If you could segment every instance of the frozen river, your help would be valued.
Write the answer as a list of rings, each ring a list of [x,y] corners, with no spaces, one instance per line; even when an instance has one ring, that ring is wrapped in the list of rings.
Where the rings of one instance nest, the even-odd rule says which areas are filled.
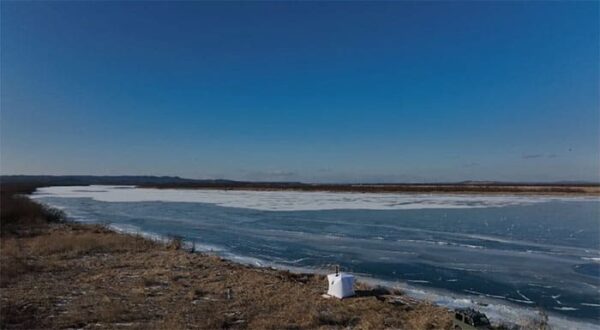
[[[475,305],[493,317],[514,319],[530,313],[531,309],[541,307],[550,314],[553,322],[560,327],[597,328],[600,310],[600,199],[593,197],[407,194],[343,193],[319,192],[210,190],[163,190],[116,186],[85,186],[81,187],[51,187],[38,189],[34,198],[62,209],[73,219],[84,222],[109,222],[117,229],[159,236],[179,235],[196,244],[197,249],[214,252],[233,260],[261,265],[313,270],[331,269],[331,265],[338,264],[347,271],[403,288],[414,294],[451,306]]]

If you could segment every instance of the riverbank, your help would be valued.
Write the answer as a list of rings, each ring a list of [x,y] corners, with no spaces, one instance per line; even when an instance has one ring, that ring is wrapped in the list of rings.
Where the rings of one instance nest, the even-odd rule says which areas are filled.
[[[451,315],[444,309],[425,303],[387,303],[395,293],[359,285],[358,297],[342,300],[322,298],[328,284],[323,276],[291,273],[277,270],[256,268],[235,264],[213,256],[192,253],[178,249],[176,244],[161,244],[137,237],[115,233],[99,226],[68,224],[54,224],[34,235],[2,239],[2,328],[84,328],[109,327],[180,329],[185,328],[217,329],[221,328],[282,329],[344,328],[348,326],[373,329],[388,328],[432,329],[449,328]]]
[[[212,256],[183,250],[177,238],[166,244],[148,240],[138,236],[116,233],[102,226],[62,222],[59,215],[43,208],[37,209],[30,200],[3,196],[2,239],[0,253],[1,327],[22,329],[77,328],[177,329],[184,328],[217,329],[221,328],[278,329],[352,328],[367,329],[395,328],[416,329],[449,329],[451,325],[451,313],[444,308],[406,298],[399,292],[357,284],[357,297],[343,300],[322,298],[328,284],[322,275],[298,274],[278,270],[240,265]],[[11,207],[15,200],[23,205]]]

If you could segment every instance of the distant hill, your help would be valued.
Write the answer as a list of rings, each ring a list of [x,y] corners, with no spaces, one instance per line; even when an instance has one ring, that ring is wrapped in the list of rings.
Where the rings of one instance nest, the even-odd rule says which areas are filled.
[[[533,181],[525,182],[520,182],[498,181],[463,181],[454,184],[463,185],[485,185],[508,186],[596,186],[600,184],[600,182],[584,181],[564,181],[542,182],[531,182]]]
[[[57,176],[47,175],[2,175],[0,178],[0,184],[17,184],[32,183],[46,185],[89,185],[93,184],[104,185],[129,185],[152,184],[177,184],[197,182],[199,180],[186,179],[175,176],[100,176],[78,175]]]
[[[2,186],[28,185],[37,187],[44,186],[75,185],[133,185],[141,187],[165,188],[200,189],[205,188],[228,189],[288,190],[317,191],[362,192],[488,192],[508,193],[512,192],[523,193],[527,192],[540,193],[600,193],[600,187],[599,183],[566,181],[558,182],[509,182],[487,181],[467,181],[451,183],[374,183],[334,184],[290,182],[265,182],[239,181],[220,179],[189,179],[176,176],[101,176],[79,175],[56,176],[46,175],[6,175],[0,177],[0,182]]]
[[[0,184],[30,184],[54,186],[61,185],[129,185],[150,186],[154,185],[165,186],[194,186],[198,185],[203,186],[245,186],[257,184],[264,184],[268,186],[273,184],[278,185],[304,185],[299,182],[251,182],[220,179],[193,179],[183,178],[176,176],[138,176],[132,175],[112,176],[73,175],[2,175],[0,178]]]

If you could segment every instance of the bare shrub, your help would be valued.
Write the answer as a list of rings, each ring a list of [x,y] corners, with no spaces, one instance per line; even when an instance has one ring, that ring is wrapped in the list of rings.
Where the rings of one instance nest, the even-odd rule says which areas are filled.
[[[9,234],[13,234],[20,230],[30,230],[45,226],[49,223],[63,222],[66,218],[63,211],[45,206],[35,202],[24,196],[3,192],[0,195],[0,232],[3,236]]]
[[[184,241],[183,237],[179,235],[172,234],[168,234],[170,235],[167,235],[168,239],[167,248],[171,250],[178,250],[182,249]]]

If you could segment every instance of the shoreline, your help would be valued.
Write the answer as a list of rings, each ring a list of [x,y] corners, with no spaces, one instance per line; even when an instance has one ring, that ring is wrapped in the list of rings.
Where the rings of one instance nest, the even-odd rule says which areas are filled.
[[[243,265],[214,256],[186,251],[181,238],[173,237],[167,242],[160,243],[140,236],[118,233],[102,225],[78,223],[66,220],[66,215],[59,210],[32,201],[27,196],[35,188],[1,186],[2,208],[0,262],[0,328],[12,329],[96,328],[159,329],[199,328],[204,329],[331,329],[354,328],[373,329],[390,328],[425,329],[450,329],[452,315],[447,309],[425,302],[409,300],[400,292],[359,282],[355,287],[357,296],[341,300],[322,297],[328,288],[324,275],[298,274],[287,271]]]
[[[133,247],[134,251],[114,249],[109,244],[107,252],[103,246],[92,246],[92,250],[100,249],[91,254],[87,252],[82,255],[77,255],[74,261],[85,262],[100,258],[95,262],[100,262],[99,267],[88,271],[92,273],[98,272],[102,273],[113,268],[135,268],[135,259],[148,257],[149,252],[158,264],[163,266],[173,260],[184,260],[183,264],[176,263],[170,265],[171,270],[179,268],[191,259],[193,264],[212,265],[203,269],[210,276],[216,276],[219,280],[206,283],[200,282],[201,285],[208,284],[226,284],[230,282],[226,273],[233,269],[241,278],[249,277],[250,283],[244,283],[241,288],[264,296],[265,289],[271,296],[282,294],[280,289],[282,286],[293,291],[309,289],[310,293],[307,297],[310,304],[279,320],[271,328],[280,328],[285,322],[300,317],[305,309],[311,310],[314,306],[323,307],[332,313],[338,309],[346,316],[332,320],[327,316],[322,316],[319,310],[313,311],[309,319],[304,320],[302,324],[294,324],[292,328],[304,329],[321,328],[332,328],[352,326],[372,328],[391,327],[399,327],[420,329],[431,328],[448,328],[451,321],[451,315],[447,308],[423,299],[415,300],[406,291],[380,287],[382,281],[365,279],[360,276],[357,288],[360,293],[358,297],[347,299],[340,301],[333,299],[325,299],[320,296],[326,292],[326,281],[323,275],[301,271],[296,273],[287,266],[287,270],[277,269],[267,266],[250,266],[218,256],[202,253],[190,253],[181,248],[172,249],[172,242],[166,242],[159,243],[146,237],[141,237],[140,233],[120,233],[97,224],[83,224],[79,222],[71,222],[60,224],[51,224],[47,229],[50,235],[56,235],[52,241],[60,240],[71,232],[77,232],[72,238],[79,236],[86,236],[91,232],[102,235],[125,238],[120,244],[127,246],[129,240],[136,242]],[[251,325],[244,311],[240,312],[245,315],[243,319],[237,319],[233,322],[244,321],[232,325],[221,319],[219,322],[225,322],[231,328],[238,328],[252,327],[269,328],[263,324]],[[143,327],[158,328],[165,327],[166,322],[174,322],[171,317],[152,320],[152,325],[146,323]],[[120,264],[104,264],[105,259],[119,258],[122,253],[127,253],[129,258],[121,260]],[[137,278],[143,277],[146,269],[137,269],[125,275]],[[133,300],[139,300],[140,283],[136,282],[125,288],[139,293]],[[283,293],[284,299],[283,307],[291,299],[298,299],[298,295]],[[148,241],[152,247],[150,251],[135,251],[137,243],[147,247]],[[167,290],[178,283],[166,279],[161,286],[165,286]],[[362,318],[370,320],[374,318],[384,322],[379,324],[370,322],[363,324]],[[70,252],[60,250],[58,263],[63,262],[62,257]],[[263,276],[270,278],[279,278],[279,282],[275,283],[271,281],[265,282]],[[35,276],[30,285],[36,284],[45,280]],[[61,282],[54,282],[50,287],[59,288],[66,283]],[[80,272],[73,272],[71,276],[80,277],[84,275]],[[100,299],[107,297],[110,301],[115,300],[105,293]],[[17,241],[23,239],[27,241],[31,237],[16,237]],[[176,312],[177,304],[167,307]],[[385,318],[395,320],[389,324],[385,323]],[[2,240],[2,247],[5,252],[6,240]],[[57,292],[55,296],[64,296],[65,292]],[[71,245],[70,249],[81,249],[76,245]],[[56,258],[52,253],[43,257]],[[213,292],[217,296],[223,296],[222,292]],[[328,305],[322,301],[331,301],[333,305]],[[426,315],[421,315],[420,311],[427,310]],[[119,276],[119,272],[109,274],[113,276]],[[187,320],[187,314],[179,317]],[[587,329],[584,323],[580,329]],[[87,245],[84,240],[79,245]],[[75,287],[70,291],[82,289]],[[182,325],[181,322],[170,326]],[[143,268],[152,268],[145,264]],[[102,315],[105,311],[96,311]],[[30,246],[29,242],[21,245]],[[42,237],[48,233],[41,232]],[[10,252],[15,247],[9,247]],[[3,267],[5,264],[5,258],[3,258]],[[353,309],[350,314],[348,308]],[[26,257],[31,258],[31,253]],[[192,274],[194,269],[187,274]],[[225,288],[225,292],[231,288]],[[95,254],[101,252],[99,256]],[[301,278],[300,282],[296,278]],[[144,287],[144,292],[148,289]],[[261,300],[259,304],[265,302]],[[36,240],[35,236],[31,239]],[[218,324],[214,323],[211,327]]]
[[[600,185],[481,185],[433,184],[308,184],[284,184],[254,183],[245,185],[237,184],[139,184],[134,186],[141,188],[170,189],[198,190],[200,189],[213,190],[256,191],[283,191],[306,192],[365,193],[432,194],[464,194],[469,195],[473,194],[490,195],[521,195],[544,196],[581,196],[600,197]]]
[[[553,192],[531,191],[498,191],[476,190],[464,190],[450,191],[432,190],[422,191],[400,190],[345,190],[325,189],[311,190],[292,188],[269,188],[225,187],[160,187],[137,185],[131,186],[133,187],[144,189],[177,190],[204,190],[227,191],[281,192],[316,193],[320,192],[329,193],[366,194],[384,194],[415,195],[470,195],[493,196],[521,196],[525,197],[529,196],[534,197],[538,196],[543,197],[581,197],[600,198],[600,190],[587,192],[580,191],[576,192]]]
[[[7,275],[4,268],[2,288],[2,323],[5,328],[37,328],[82,327],[93,324],[114,327],[126,325],[130,328],[180,328],[192,325],[201,328],[295,328],[299,329],[356,327],[363,328],[399,327],[415,329],[449,328],[451,313],[445,309],[426,302],[406,300],[404,294],[379,287],[372,287],[360,282],[356,284],[357,296],[342,300],[323,298],[327,284],[325,276],[244,265],[202,253],[191,253],[183,249],[180,242],[159,243],[140,236],[119,233],[98,225],[71,223],[53,224],[32,236],[6,238],[2,240],[2,268],[11,267],[11,259],[21,260],[18,255],[24,255],[27,265],[19,274]]]
[[[478,297],[477,294],[474,295],[461,292],[450,292],[450,294],[444,294],[444,292],[434,292],[439,290],[433,289],[426,287],[423,287],[428,294],[420,294],[418,295],[428,297],[435,296],[433,299],[427,299],[434,302],[443,301],[442,306],[455,308],[460,307],[473,307],[477,309],[482,309],[478,303],[472,303],[472,300],[484,302],[486,297]],[[536,310],[530,308],[531,305],[525,306],[508,302],[510,301],[500,299],[493,302],[485,302],[492,305],[493,305],[499,309],[507,308],[511,310],[511,313],[506,313],[501,317],[496,317],[495,319],[508,323],[514,320],[517,320],[527,314],[530,314],[536,313]],[[580,319],[572,318],[566,313],[556,313],[550,306],[547,310],[553,320],[560,320],[560,322],[551,322],[555,324],[559,323],[564,324],[580,324],[573,326],[562,326],[556,328],[563,329],[588,329],[592,327],[586,319]],[[253,260],[243,260],[246,258],[233,255],[224,251],[223,253],[217,252],[217,254],[237,263],[248,263],[265,267],[273,266],[267,261],[255,259]],[[59,187],[59,193],[61,188],[66,188],[67,191],[72,190],[76,195],[88,193],[88,192],[93,194],[106,191],[100,186],[87,188],[85,187]],[[171,192],[151,189],[149,191],[153,190],[150,195],[155,197],[146,199],[149,201],[153,201],[156,196],[162,196],[166,198],[165,201],[170,200],[167,196],[170,196]],[[138,200],[134,198],[130,199],[129,198],[105,199],[99,198],[100,201],[134,201]],[[593,197],[578,197],[573,196],[565,198],[565,200],[569,200],[573,198],[586,199],[595,198]],[[120,187],[106,187],[109,191],[111,188],[115,188],[117,192],[126,191],[128,190],[116,189]],[[137,227],[126,228],[135,231],[142,231],[142,229]],[[40,198],[46,193],[53,194],[53,192],[46,192],[42,188]],[[420,284],[410,285],[412,283],[405,283],[410,286],[418,288]],[[463,304],[455,304],[461,300],[466,301],[471,301]],[[207,193],[211,194],[213,190],[208,190]],[[216,247],[215,251],[219,251],[220,247]],[[486,199],[493,199],[496,197],[489,197]],[[498,314],[496,309],[491,315],[495,313]],[[449,194],[453,196],[459,196],[456,194]],[[407,292],[406,287],[403,287],[404,291]],[[224,195],[227,195],[227,192],[223,191]],[[310,192],[306,192],[306,195],[310,195]],[[279,196],[277,192],[272,194]],[[96,198],[93,196],[87,196],[90,198]],[[346,194],[353,194],[355,193],[349,192]],[[314,193],[318,196],[322,194]],[[254,261],[260,261],[259,263],[255,263]],[[284,267],[289,268],[289,266],[284,265]],[[488,310],[484,312],[488,315]],[[65,193],[67,197],[70,194]],[[128,186],[133,188],[136,186]],[[518,199],[521,197],[514,197]],[[176,199],[175,201],[182,201]],[[183,193],[188,194],[185,191]],[[300,272],[304,272],[302,269]],[[280,194],[285,195],[285,193]],[[528,313],[526,311],[532,312]]]
[[[84,272],[81,268],[71,272],[68,277],[81,279],[93,274],[94,279],[102,279],[100,287],[108,288],[110,293],[104,293],[98,297],[101,308],[109,308],[104,302],[117,299],[127,305],[128,301],[139,301],[140,297],[130,297],[126,290],[138,296],[141,290],[148,297],[176,294],[179,298],[169,303],[168,309],[173,313],[177,313],[177,306],[189,304],[200,304],[198,296],[188,302],[191,288],[195,292],[206,285],[217,287],[210,298],[203,298],[206,302],[217,303],[231,300],[226,296],[237,294],[241,291],[251,291],[251,295],[273,297],[279,294],[283,299],[282,306],[291,299],[302,300],[332,313],[339,308],[346,314],[349,305],[353,313],[333,320],[321,320],[322,315],[315,311],[305,325],[293,324],[292,328],[302,329],[364,327],[354,319],[359,315],[366,318],[392,317],[398,322],[386,326],[415,329],[450,329],[452,308],[474,307],[488,314],[487,306],[493,306],[493,300],[488,299],[463,305],[450,306],[439,303],[439,298],[451,299],[452,295],[445,295],[416,287],[404,287],[388,281],[357,275],[356,296],[340,300],[334,298],[326,299],[321,296],[328,290],[324,270],[295,269],[266,264],[258,265],[232,260],[217,253],[208,253],[204,251],[190,251],[184,241],[174,242],[162,236],[128,232],[98,224],[69,221],[65,223],[49,225],[47,232],[37,233],[44,236],[45,245],[51,240],[67,241],[78,236],[100,235],[107,240],[116,240],[121,247],[109,247],[107,251],[100,245],[91,247],[96,253],[81,251],[73,253],[62,248],[59,243],[50,243],[50,249],[59,250],[59,260],[66,256],[68,264],[96,264]],[[73,292],[93,290],[87,281],[70,283],[64,287],[62,282],[50,281],[35,276],[27,280],[32,287],[53,288],[50,296],[60,297],[60,301],[47,317],[56,318],[56,313],[69,313],[61,308],[81,296],[69,296]],[[126,327],[162,329],[182,328],[190,324],[186,316],[177,315],[137,323],[126,318],[117,322],[112,322],[112,326],[128,325]],[[493,317],[494,330],[534,322],[537,318],[523,319],[524,315],[535,315],[535,309],[508,304],[494,306],[513,307],[513,313],[504,310],[504,318]],[[288,321],[298,317],[307,306],[301,310],[296,311],[285,320],[279,319],[272,325],[247,323],[247,318],[234,319],[233,324],[226,318],[199,327],[207,329],[227,324],[227,328],[280,328]],[[593,329],[593,324],[568,319],[549,314],[549,323],[555,329]],[[202,270],[201,281],[175,288],[183,276],[170,272],[183,270],[191,278],[199,266]],[[111,284],[105,281],[116,277],[120,282],[125,278],[141,279],[143,283],[131,281],[118,290]],[[3,283],[3,306],[8,302],[10,309],[15,302],[7,288]],[[42,323],[43,327],[51,328],[68,326],[70,321],[58,319],[61,323]],[[14,250],[14,238],[2,241],[2,250]],[[20,305],[37,304],[29,294]],[[78,245],[87,245],[84,240],[68,249],[79,250]],[[383,326],[368,322],[366,328],[379,328]],[[246,315],[240,304],[236,304],[239,315]],[[41,253],[46,258],[57,258],[54,253]],[[21,245],[39,246],[40,244],[21,242]],[[231,282],[241,283],[234,291]],[[184,292],[164,293],[183,288]],[[147,273],[158,275],[161,279],[155,279]],[[122,316],[113,315],[110,319],[118,319]],[[123,309],[111,313],[125,313]],[[159,295],[152,290],[163,290]],[[147,258],[153,259],[152,263],[148,263]],[[282,287],[290,292],[281,292]],[[304,296],[299,298],[297,290]],[[90,307],[86,302],[82,308]],[[18,291],[28,284],[22,284]],[[36,257],[29,253],[28,258]]]
[[[442,289],[434,289],[404,282],[386,280],[372,277],[367,274],[353,273],[357,281],[357,285],[362,288],[381,289],[401,294],[395,297],[406,296],[405,302],[430,304],[450,312],[457,308],[474,308],[486,314],[494,326],[502,330],[506,327],[520,327],[523,323],[534,322],[540,317],[540,310],[533,307],[522,306],[509,301],[496,298],[492,296],[477,296],[456,293]],[[268,262],[263,260],[230,254],[222,254],[223,250],[207,250],[195,248],[199,245],[206,247],[202,243],[190,242],[187,247],[189,249],[191,244],[194,244],[196,253],[219,258],[224,261],[243,266],[277,272],[287,272],[301,276],[317,276],[322,277],[324,282],[328,270],[323,268],[297,267]],[[555,314],[551,311],[543,311],[548,318],[548,325],[557,330],[566,329],[589,329],[599,326],[596,324]],[[159,235],[141,231],[131,231],[120,228],[116,225],[110,225],[111,230],[127,235],[141,235],[146,238],[155,241],[165,243],[168,239]]]

